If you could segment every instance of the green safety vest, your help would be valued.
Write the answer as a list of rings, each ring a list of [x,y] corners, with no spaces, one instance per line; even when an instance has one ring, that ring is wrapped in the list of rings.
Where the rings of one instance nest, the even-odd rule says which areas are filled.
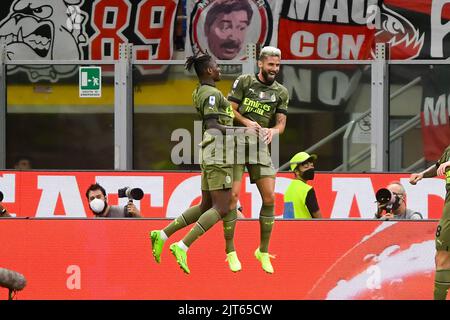
[[[312,217],[306,205],[306,198],[308,193],[313,187],[299,179],[295,179],[291,181],[284,195],[284,211],[283,218],[294,218],[298,219],[300,218],[311,219]]]

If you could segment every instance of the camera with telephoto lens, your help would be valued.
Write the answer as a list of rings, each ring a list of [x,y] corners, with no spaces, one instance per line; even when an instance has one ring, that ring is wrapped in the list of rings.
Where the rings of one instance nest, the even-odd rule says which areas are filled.
[[[130,200],[140,200],[143,198],[144,194],[143,190],[139,188],[135,188],[126,187],[119,189],[118,190],[118,197],[121,198],[127,197]]]
[[[385,213],[390,213],[394,208],[394,210],[398,208],[400,203],[400,197],[396,194],[392,193],[389,189],[384,188],[380,188],[376,193],[376,199],[378,203],[382,206],[384,206],[383,209],[387,212]]]
[[[139,188],[135,188],[126,187],[119,189],[118,190],[118,196],[119,198],[123,198],[127,197],[128,199],[128,203],[133,202],[133,200],[140,200],[143,198],[144,194],[143,190]],[[128,206],[127,204],[124,208],[124,212],[126,216],[131,216],[131,215],[128,210]]]

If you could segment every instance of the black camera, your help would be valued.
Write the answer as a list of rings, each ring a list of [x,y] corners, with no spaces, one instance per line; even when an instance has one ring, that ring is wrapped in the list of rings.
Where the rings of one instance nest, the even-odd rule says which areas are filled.
[[[143,190],[139,188],[135,188],[126,187],[119,189],[118,190],[118,196],[119,198],[123,198],[127,197],[129,200],[130,203],[134,200],[140,200],[143,198],[144,194]],[[124,208],[125,217],[126,216],[130,217],[131,215],[128,210],[127,204]]]
[[[140,200],[143,198],[144,194],[143,190],[139,188],[135,188],[126,187],[119,189],[118,190],[118,197],[121,198],[127,197],[130,200]]]
[[[384,207],[383,209],[388,213],[390,213],[394,208],[394,210],[398,208],[400,203],[400,197],[389,190],[385,188],[380,188],[376,193],[376,199],[378,203]]]

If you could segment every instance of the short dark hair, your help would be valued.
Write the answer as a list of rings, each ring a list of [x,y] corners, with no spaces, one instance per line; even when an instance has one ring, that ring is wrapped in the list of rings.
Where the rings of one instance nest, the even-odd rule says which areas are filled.
[[[211,56],[206,52],[197,52],[199,53],[193,55],[186,58],[185,66],[186,70],[190,71],[193,66],[198,77],[205,73],[207,68],[209,67],[212,60],[212,56]]]
[[[219,14],[228,14],[235,11],[246,11],[249,23],[252,19],[253,11],[248,1],[249,0],[219,0],[214,3],[209,11],[208,11],[205,22],[205,32],[209,32],[210,27],[217,18]]]
[[[21,154],[19,155],[17,155],[14,159],[14,164],[16,164],[22,160],[28,160],[31,164],[33,161],[31,160],[33,160],[30,156]]]
[[[106,197],[106,192],[105,190],[100,184],[96,183],[90,185],[86,192],[86,197],[89,201],[89,192],[91,191],[100,190],[105,197]]]

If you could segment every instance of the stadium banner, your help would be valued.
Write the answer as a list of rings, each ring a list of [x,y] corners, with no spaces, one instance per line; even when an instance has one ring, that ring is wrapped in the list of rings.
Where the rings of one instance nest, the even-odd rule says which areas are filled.
[[[9,59],[16,60],[117,60],[119,56],[119,45],[123,43],[133,43],[133,58],[141,60],[171,60],[173,55],[173,36],[178,0],[98,0],[94,1],[80,0],[6,0],[2,2],[4,9],[0,11],[0,38],[6,46],[6,54]],[[78,65],[32,66],[10,65],[8,69],[8,75],[25,72],[31,81],[48,80],[55,82],[62,78],[70,77],[78,71]],[[140,66],[141,74],[162,73],[168,66]]]
[[[241,60],[246,58],[245,46],[249,43],[279,46],[282,50],[283,59],[301,60],[306,59],[372,59],[376,41],[389,43],[391,50],[391,59],[446,59],[450,53],[448,0],[433,1],[429,0],[342,0],[338,1],[312,0],[185,0],[98,0],[94,1],[78,0],[5,0],[3,4],[5,9],[0,12],[0,41],[6,45],[6,54],[9,59],[44,60],[74,60],[78,59],[103,60],[119,59],[119,43],[133,43],[133,57],[140,60],[165,60],[174,58],[174,40],[175,26],[184,16],[177,17],[177,5],[186,5],[186,38],[183,58],[198,49],[206,50],[222,60]],[[353,93],[360,89],[360,80],[368,82],[367,77],[361,77],[361,67],[345,68],[334,66],[324,66],[320,67],[292,65],[284,69],[279,79],[289,88],[292,108],[338,112],[346,112]],[[22,75],[27,76],[31,82],[46,80],[53,82],[72,77],[77,73],[77,65],[40,66],[8,65],[9,83],[23,83]],[[155,80],[152,74],[166,74],[167,66],[138,65],[136,76]],[[237,75],[241,72],[241,65],[222,65],[222,73]],[[103,76],[112,76],[112,66],[103,66]],[[404,76],[401,68],[397,68],[391,79]],[[228,14],[227,23],[220,19],[224,14]]]
[[[421,108],[421,124],[425,159],[430,162],[438,160],[441,156],[443,151],[450,143],[449,107],[450,95],[448,78],[450,73],[450,67],[446,65],[440,65],[430,69],[421,76],[421,81],[423,88],[423,92]]]
[[[9,171],[0,171],[0,190],[4,195],[3,203],[15,217],[56,218],[89,218],[94,216],[89,208],[85,193],[89,185],[97,182],[106,189],[109,205],[126,205],[128,198],[118,198],[118,189],[125,187],[140,188],[145,192],[142,200],[134,201],[144,218],[175,218],[190,206],[199,202],[201,198],[201,172],[148,172],[134,171],[130,172],[110,171],[19,171],[11,170]],[[311,183],[314,187],[322,214],[326,218],[357,218],[372,219],[377,209],[375,201],[375,192],[393,181],[400,181],[406,189],[408,208],[418,211],[427,219],[440,219],[445,197],[445,180],[441,178],[424,179],[414,186],[409,183],[409,174],[382,173],[366,174],[322,173],[318,172]],[[255,184],[251,184],[247,172],[242,182],[239,204],[243,209],[244,217],[257,219],[262,204],[259,192]],[[293,177],[291,173],[284,172],[277,175],[275,190],[276,195],[275,212],[277,219],[283,219],[283,195]]]
[[[424,1],[415,0],[407,2],[372,0],[359,1],[349,0],[332,2],[326,1],[315,1],[285,0],[280,13],[277,43],[283,54],[283,59],[302,60],[328,60],[332,59],[355,60],[369,60],[375,58],[375,43],[380,42],[389,43],[391,59],[409,59],[431,57],[424,49],[424,39],[430,39],[430,12],[417,14],[411,3],[417,4]],[[281,76],[282,82],[288,85],[291,93],[291,105],[302,109],[335,112],[345,112],[352,107],[349,103],[354,93],[360,91],[363,83],[370,83],[370,70],[369,66],[305,65],[284,66]],[[392,79],[405,75],[399,70],[400,74],[392,74]]]
[[[218,0],[214,1],[208,0],[188,0],[186,9],[188,22],[187,27],[187,33],[185,45],[185,51],[187,56],[199,51],[206,51],[218,60],[241,60],[246,58],[247,54],[246,50],[247,44],[258,44],[263,46],[271,44],[276,37],[277,28],[275,19],[277,18],[281,2],[272,0]]]
[[[301,220],[277,221],[271,238],[270,252],[277,256],[272,261],[275,273],[267,276],[254,256],[254,251],[259,242],[259,221],[238,221],[235,236],[235,245],[243,267],[240,273],[230,272],[225,259],[222,223],[218,223],[189,249],[188,262],[191,273],[187,276],[182,272],[168,249],[170,243],[180,240],[188,230],[178,231],[170,238],[161,255],[161,263],[157,264],[154,260],[148,235],[150,230],[163,228],[170,221],[162,219],[9,219],[0,220],[0,254],[2,258],[1,267],[16,271],[24,276],[27,281],[26,287],[15,296],[20,300],[101,300],[105,299],[118,300],[209,300],[213,299],[228,300],[320,300],[324,299],[339,300],[407,300],[433,299],[434,263],[436,221],[412,221],[388,222],[359,220],[319,221]],[[8,291],[0,286],[0,294],[6,299]]]
[[[409,1],[397,0],[345,0],[341,1],[309,0],[284,0],[280,14],[278,33],[278,46],[284,51],[284,59],[370,59],[374,57],[375,43],[381,42],[390,44],[390,59],[446,59],[450,53],[450,44],[448,36],[450,29],[447,22],[450,18],[449,0],[413,0]]]

